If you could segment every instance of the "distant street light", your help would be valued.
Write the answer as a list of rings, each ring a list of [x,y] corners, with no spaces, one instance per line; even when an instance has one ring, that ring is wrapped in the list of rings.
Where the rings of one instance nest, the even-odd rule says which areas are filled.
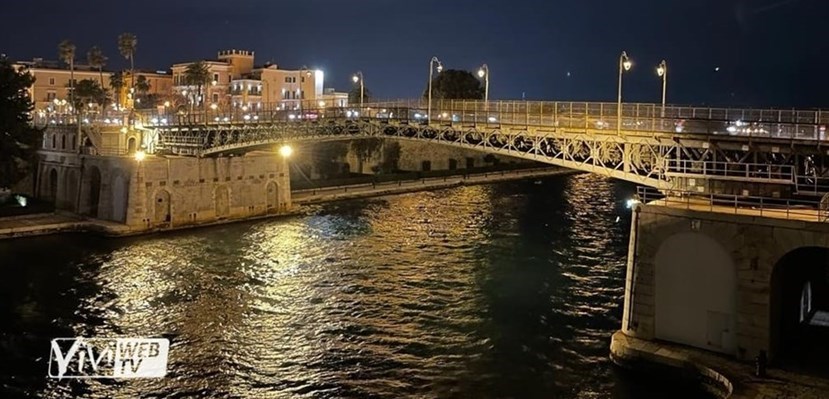
[[[485,79],[485,109],[489,110],[488,109],[489,82],[490,78],[490,73],[489,68],[487,64],[483,64],[481,68],[478,71],[478,77]]]
[[[358,71],[355,75],[353,75],[352,79],[355,84],[358,83],[360,84],[360,105],[361,109],[364,103],[364,77],[362,72]]]
[[[139,150],[135,152],[134,157],[135,160],[139,162],[142,162],[145,158],[146,157],[146,153],[142,150],[139,149]]]
[[[280,155],[286,158],[290,157],[293,153],[293,150],[291,146],[287,145],[283,145],[280,149],[279,151]]]
[[[662,79],[662,101],[661,118],[664,118],[665,116],[666,96],[667,80],[668,71],[666,61],[662,60],[660,64],[658,65],[657,69],[657,73]]]
[[[619,59],[619,68],[618,91],[617,114],[617,134],[621,135],[622,113],[622,82],[623,72],[628,71],[632,68],[632,62],[624,50]]]
[[[485,101],[488,100],[489,84],[489,69],[487,64],[483,64],[481,68],[479,68],[478,73],[479,78],[480,78],[484,79],[485,83]]]
[[[432,93],[432,87],[433,73],[436,68],[438,73],[441,73],[443,69],[443,65],[435,55],[430,61],[429,72],[428,95],[427,121],[427,123],[431,123],[431,115]]]

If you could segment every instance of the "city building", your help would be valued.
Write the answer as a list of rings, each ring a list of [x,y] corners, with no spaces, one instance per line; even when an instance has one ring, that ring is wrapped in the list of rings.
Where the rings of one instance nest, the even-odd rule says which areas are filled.
[[[29,94],[35,106],[35,110],[65,112],[71,108],[69,101],[71,71],[66,64],[56,61],[52,61],[36,58],[31,61],[19,61],[14,64],[18,69],[27,68],[28,72],[36,79],[29,89]],[[103,89],[109,89],[111,72],[105,71],[100,72],[87,65],[75,64],[74,79],[77,82],[88,79],[101,83]]]
[[[318,105],[325,107],[336,107],[341,108],[349,106],[349,93],[345,92],[338,92],[331,88],[326,88],[323,93],[320,100]]]
[[[186,70],[193,62],[175,64],[172,68],[173,91],[181,95],[193,104],[202,104],[202,100],[217,108],[234,107],[247,107],[253,109],[265,107],[276,109],[298,109],[303,101],[315,104],[323,95],[324,74],[322,71],[303,68],[296,70],[279,69],[276,64],[268,64],[255,68],[254,59],[254,52],[243,50],[226,50],[219,52],[216,60],[204,60],[212,80],[201,88],[202,92],[200,96],[198,87],[188,83]]]

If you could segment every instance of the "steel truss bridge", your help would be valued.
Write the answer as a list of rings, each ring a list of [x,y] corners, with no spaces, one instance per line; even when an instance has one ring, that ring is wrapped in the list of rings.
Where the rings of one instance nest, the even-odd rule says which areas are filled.
[[[231,111],[211,110],[182,113],[140,112],[138,125],[145,131],[145,145],[150,152],[192,156],[212,156],[246,151],[290,142],[377,138],[424,141],[526,159],[609,176],[664,190],[680,190],[694,192],[725,192],[752,196],[772,186],[782,190],[781,195],[793,194],[822,196],[829,191],[829,137],[825,136],[829,112],[792,110],[699,108],[645,104],[623,104],[620,119],[616,103],[493,101],[433,101],[429,118],[429,107],[424,101],[394,101],[344,108],[306,107],[290,110],[267,106],[254,109],[236,108]]]

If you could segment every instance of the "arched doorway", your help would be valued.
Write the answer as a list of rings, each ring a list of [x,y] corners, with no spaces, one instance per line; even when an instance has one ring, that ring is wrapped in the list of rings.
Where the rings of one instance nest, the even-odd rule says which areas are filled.
[[[101,174],[99,168],[93,165],[89,170],[87,201],[86,206],[86,214],[93,218],[97,218],[98,214],[100,198],[101,184]]]
[[[771,276],[770,320],[771,356],[773,361],[782,367],[807,372],[819,373],[829,376],[829,248],[815,247],[804,247],[792,251],[781,258],[776,264]]]
[[[136,151],[136,138],[132,137],[130,137],[127,141],[127,151],[130,155]]]
[[[57,203],[58,184],[58,174],[56,169],[52,168],[49,173],[49,177],[48,198],[51,202]]]
[[[225,218],[229,215],[230,211],[230,206],[229,189],[224,186],[218,186],[215,191],[215,210],[217,218]]]
[[[127,181],[120,170],[117,170],[113,179],[112,186],[112,220],[119,222],[126,222],[127,195]]]
[[[720,244],[704,234],[696,233],[679,233],[664,240],[655,255],[655,326],[656,338],[728,354],[736,354],[736,302],[737,296],[736,269],[730,255]]]
[[[268,213],[273,213],[278,212],[279,208],[278,190],[278,186],[276,182],[269,182],[266,189],[267,201],[267,209]]]
[[[75,169],[70,169],[65,172],[63,195],[64,201],[62,207],[65,209],[72,211],[78,211],[77,204],[78,198],[79,170]]]
[[[155,194],[153,203],[154,207],[153,219],[154,225],[165,225],[171,223],[171,200],[170,193],[165,190],[160,190]]]

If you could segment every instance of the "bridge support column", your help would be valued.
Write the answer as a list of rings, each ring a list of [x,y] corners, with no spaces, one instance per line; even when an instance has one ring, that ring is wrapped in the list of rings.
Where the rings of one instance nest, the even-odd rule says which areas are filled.
[[[635,207],[631,232],[621,333],[631,337],[685,345],[728,355],[741,360],[752,361],[764,350],[773,361],[815,351],[811,349],[804,350],[801,343],[809,339],[809,315],[829,309],[829,224],[733,214],[727,211],[713,212],[677,209],[661,205],[640,204]],[[804,304],[806,285],[809,291],[808,306]]]

